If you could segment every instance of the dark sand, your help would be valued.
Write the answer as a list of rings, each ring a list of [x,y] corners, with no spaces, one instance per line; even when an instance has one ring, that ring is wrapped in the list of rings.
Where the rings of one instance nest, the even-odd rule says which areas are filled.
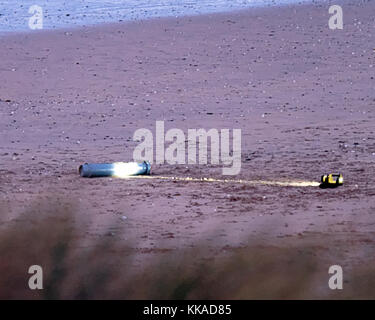
[[[375,156],[374,23],[375,3],[344,4],[344,31],[328,29],[328,5],[308,5],[266,9],[253,9],[238,13],[156,20],[74,30],[12,35],[0,39],[0,204],[8,213],[0,227],[4,227],[37,200],[58,197],[78,204],[77,218],[88,217],[93,223],[81,225],[83,239],[102,237],[111,225],[112,234],[124,241],[132,240],[143,258],[171,249],[190,247],[200,240],[208,241],[215,252],[247,245],[249,236],[258,241],[276,246],[289,245],[309,239],[329,254],[335,251],[336,243],[325,240],[328,236],[348,244],[348,250],[340,253],[344,258],[331,264],[358,263],[374,249],[375,204],[374,165]],[[82,179],[77,173],[78,164],[86,162],[130,161],[136,143],[132,141],[133,133],[140,128],[155,130],[155,120],[165,120],[166,129],[211,128],[242,128],[242,171],[235,179],[286,179],[319,180],[322,173],[337,171],[344,173],[345,185],[337,189],[228,185],[217,183],[195,183],[148,180]],[[221,178],[221,167],[176,165],[154,166],[153,174]],[[120,231],[126,225],[126,233]]]

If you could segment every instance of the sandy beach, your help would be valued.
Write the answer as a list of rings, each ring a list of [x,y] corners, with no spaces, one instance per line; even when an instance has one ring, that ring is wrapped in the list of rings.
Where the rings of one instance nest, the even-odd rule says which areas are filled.
[[[249,236],[266,245],[285,246],[311,240],[327,258],[340,255],[342,265],[355,265],[374,250],[375,202],[374,170],[375,150],[375,95],[374,2],[341,1],[344,12],[344,30],[328,29],[328,4],[291,5],[278,8],[254,8],[236,12],[177,18],[165,18],[76,29],[15,34],[0,38],[0,204],[3,212],[0,230],[17,220],[18,215],[36,202],[51,199],[73,202],[77,207],[77,222],[84,216],[91,223],[79,225],[86,240],[103,237],[108,233],[122,241],[131,241],[140,258],[134,263],[139,266],[147,258],[171,250],[193,247],[199,241],[207,242],[215,253],[248,245]],[[166,129],[179,128],[186,132],[190,128],[237,128],[242,130],[242,170],[234,179],[247,179],[319,181],[322,174],[339,171],[345,176],[344,187],[329,190],[316,187],[291,187],[155,180],[83,179],[77,173],[78,165],[87,162],[131,161],[134,148],[133,134],[139,127],[154,131],[156,120],[164,120]],[[222,178],[221,166],[153,165],[152,175]],[[347,245],[348,251],[336,252],[336,242],[327,241],[327,236]]]

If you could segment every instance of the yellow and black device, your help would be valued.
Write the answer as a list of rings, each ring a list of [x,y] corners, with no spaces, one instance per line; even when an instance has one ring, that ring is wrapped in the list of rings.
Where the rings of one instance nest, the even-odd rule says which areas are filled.
[[[342,174],[338,173],[339,174],[332,173],[331,174],[323,175],[321,178],[321,185],[324,187],[335,187],[342,186],[344,181],[343,176]]]

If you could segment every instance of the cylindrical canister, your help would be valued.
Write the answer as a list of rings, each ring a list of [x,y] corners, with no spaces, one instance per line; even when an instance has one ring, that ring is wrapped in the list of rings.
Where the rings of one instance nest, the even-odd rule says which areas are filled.
[[[116,177],[123,178],[131,176],[140,175],[150,175],[151,165],[148,161],[145,161],[140,163],[136,162],[130,162],[126,163],[124,162],[120,162],[108,164],[84,164],[79,167],[79,173],[81,177],[87,177],[91,178],[96,177]]]

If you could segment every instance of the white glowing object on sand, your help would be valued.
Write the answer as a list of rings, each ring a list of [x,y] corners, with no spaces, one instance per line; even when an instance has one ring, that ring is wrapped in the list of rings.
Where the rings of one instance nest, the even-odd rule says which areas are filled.
[[[142,169],[138,163],[134,162],[125,163],[121,162],[119,162],[113,164],[113,177],[120,178],[127,178],[139,174]]]

